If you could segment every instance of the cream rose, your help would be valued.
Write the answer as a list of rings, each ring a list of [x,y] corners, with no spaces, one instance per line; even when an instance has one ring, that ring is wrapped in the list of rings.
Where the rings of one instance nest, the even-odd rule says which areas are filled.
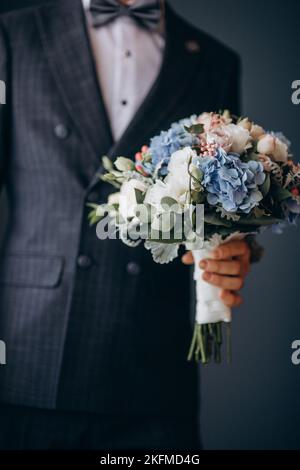
[[[265,134],[265,130],[260,126],[255,124],[253,124],[250,130],[250,134],[251,136],[254,140],[258,140],[259,138]]]
[[[266,134],[259,139],[257,147],[257,151],[262,154],[267,155],[271,157],[277,162],[286,162],[288,157],[288,146],[278,138],[269,134]]]
[[[228,136],[231,143],[230,150],[232,152],[240,154],[244,152],[244,151],[252,146],[252,139],[249,130],[240,125],[230,124],[225,127],[225,132]]]
[[[248,129],[246,130],[250,131],[252,126],[252,122],[247,118],[245,118],[240,121],[239,121],[237,125],[244,128],[244,129]]]

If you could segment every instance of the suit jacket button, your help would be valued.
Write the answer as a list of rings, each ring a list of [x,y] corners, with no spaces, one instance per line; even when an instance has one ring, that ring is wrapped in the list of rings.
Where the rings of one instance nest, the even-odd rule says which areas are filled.
[[[140,272],[140,265],[138,263],[131,261],[133,262],[129,262],[126,267],[128,274],[133,275],[138,275]]]
[[[61,124],[55,125],[54,132],[57,138],[61,139],[65,139],[67,138],[69,134],[69,130],[68,129],[65,125]]]
[[[82,269],[86,269],[90,268],[92,264],[92,260],[89,256],[85,255],[79,255],[77,259],[77,263],[78,267]]]

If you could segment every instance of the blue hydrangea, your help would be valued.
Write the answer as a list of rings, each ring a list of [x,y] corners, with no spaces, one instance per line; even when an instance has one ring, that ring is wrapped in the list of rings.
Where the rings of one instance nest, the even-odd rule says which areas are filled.
[[[199,144],[199,139],[186,131],[185,126],[188,127],[196,123],[196,116],[191,116],[191,117],[172,124],[171,128],[167,131],[162,131],[159,135],[152,138],[150,142],[150,151],[152,158],[152,172],[159,165],[161,166],[160,173],[163,176],[167,174],[167,166],[171,156],[175,152],[187,146],[193,146]],[[151,170],[148,165],[147,171]]]
[[[240,211],[247,214],[255,207],[262,198],[262,194],[258,186],[262,185],[265,180],[265,176],[262,164],[256,161],[243,162],[238,154],[230,153],[227,154],[223,149],[219,148],[215,157],[196,157],[195,163],[203,173],[203,179],[202,184],[206,189],[208,193],[207,200],[209,204],[214,205],[221,204],[224,209],[228,212],[235,212]]]

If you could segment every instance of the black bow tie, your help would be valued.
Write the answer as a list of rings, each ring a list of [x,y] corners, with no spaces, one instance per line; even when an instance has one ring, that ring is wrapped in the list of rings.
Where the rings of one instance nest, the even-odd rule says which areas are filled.
[[[131,5],[125,5],[116,0],[91,0],[90,9],[92,16],[92,23],[94,27],[99,27],[107,24],[119,17],[123,16],[127,16],[132,18],[142,27],[150,30],[154,30],[158,28],[161,18],[160,0],[137,0]]]

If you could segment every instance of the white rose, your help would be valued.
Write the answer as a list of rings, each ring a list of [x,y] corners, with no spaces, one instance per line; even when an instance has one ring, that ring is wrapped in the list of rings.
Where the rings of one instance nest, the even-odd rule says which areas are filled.
[[[252,140],[249,130],[245,129],[244,127],[233,124],[230,124],[225,127],[225,131],[229,137],[231,142],[231,146],[230,151],[234,152],[235,153],[242,154],[244,151],[252,146],[251,142]]]
[[[144,203],[150,204],[159,208],[162,199],[166,197],[171,198],[178,202],[178,203],[185,204],[186,200],[186,193],[189,191],[190,185],[189,165],[192,157],[196,155],[196,154],[189,146],[172,154],[168,167],[168,174],[164,181],[158,180],[147,192],[144,201]]]
[[[283,142],[279,139],[269,134],[264,134],[266,135],[262,136],[258,142],[257,151],[262,154],[270,156],[277,162],[286,162],[288,157],[288,146]]]
[[[169,196],[179,201],[183,202],[183,199],[190,187],[190,181],[189,166],[193,157],[196,156],[196,152],[189,147],[185,147],[185,148],[176,152],[172,154],[168,167],[168,174],[164,181],[169,188],[171,193]]]
[[[156,207],[160,205],[161,201],[164,197],[172,197],[170,194],[170,187],[164,182],[160,180],[157,180],[155,184],[151,187],[148,190],[145,196],[144,202],[145,204],[149,204]]]
[[[135,213],[135,209],[138,204],[136,199],[136,195],[135,191],[136,189],[144,193],[147,191],[147,185],[143,182],[136,179],[132,179],[123,183],[121,187],[119,198],[119,212],[122,217],[126,220],[129,218],[134,217]]]

